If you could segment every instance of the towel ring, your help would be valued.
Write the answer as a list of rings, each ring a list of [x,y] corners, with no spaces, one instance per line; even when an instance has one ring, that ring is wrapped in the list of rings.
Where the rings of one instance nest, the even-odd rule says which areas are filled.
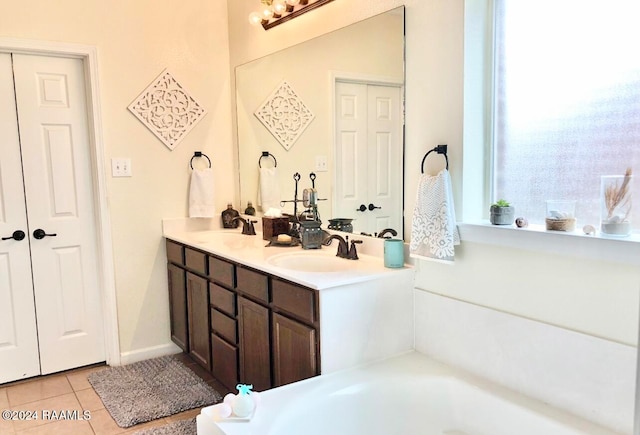
[[[211,167],[211,161],[208,156],[200,151],[195,151],[193,156],[190,161],[190,166],[192,170],[194,169],[193,166],[193,159],[195,158],[204,157],[207,159],[209,166],[210,169]]]
[[[449,165],[447,154],[447,146],[446,144],[444,145],[438,145],[426,153],[422,160],[421,167],[421,173],[425,174],[424,173],[424,163],[426,159],[429,154],[435,151],[438,154],[443,154],[446,161],[446,168],[448,171]]]
[[[261,167],[261,159],[265,157],[272,157],[274,161],[274,167],[277,167],[277,161],[274,155],[267,151],[263,151],[260,157],[258,163],[260,169]]]

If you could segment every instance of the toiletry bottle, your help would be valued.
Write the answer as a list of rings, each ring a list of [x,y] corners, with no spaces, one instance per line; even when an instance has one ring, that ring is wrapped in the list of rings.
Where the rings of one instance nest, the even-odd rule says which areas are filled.
[[[255,215],[256,211],[254,207],[253,206],[251,201],[248,201],[247,206],[247,207],[245,210],[245,214],[248,215]]]
[[[232,409],[234,414],[238,417],[248,417],[253,411],[255,407],[255,403],[250,390],[254,387],[251,385],[239,384],[236,386],[238,393],[234,399],[232,405]]]
[[[234,218],[239,216],[239,212],[234,209],[233,208],[231,203],[228,203],[227,209],[222,212],[222,220],[223,228],[237,228],[239,224],[239,220],[233,221]]]

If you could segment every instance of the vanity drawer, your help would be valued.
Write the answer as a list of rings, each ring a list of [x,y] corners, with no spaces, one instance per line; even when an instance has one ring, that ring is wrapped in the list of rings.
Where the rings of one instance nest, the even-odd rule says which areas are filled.
[[[210,304],[212,305],[221,311],[233,317],[236,313],[236,306],[235,295],[233,292],[226,289],[214,283],[209,283],[210,300]]]
[[[252,296],[265,303],[268,303],[268,276],[261,273],[238,266],[236,270],[237,276],[237,289],[245,294]]]
[[[168,262],[181,265],[184,265],[184,247],[181,245],[170,240],[166,240],[166,253]]]
[[[202,252],[198,251],[185,247],[185,266],[190,269],[201,274],[206,274],[206,255]]]
[[[272,302],[273,306],[286,311],[312,324],[317,321],[316,300],[316,291],[283,281],[276,279],[272,279]]]
[[[235,287],[235,268],[233,264],[213,256],[208,256],[209,270],[209,277],[213,280],[223,284],[230,287]]]
[[[237,323],[235,319],[231,318],[217,310],[211,307],[211,324],[212,330],[227,340],[232,343],[237,343]]]

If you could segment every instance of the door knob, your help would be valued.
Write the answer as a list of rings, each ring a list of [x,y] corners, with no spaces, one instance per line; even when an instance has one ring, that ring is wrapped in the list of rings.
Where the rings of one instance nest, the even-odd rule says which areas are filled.
[[[358,211],[362,212],[366,211],[367,207],[363,204],[362,204],[355,210]]]
[[[374,204],[370,203],[368,206],[369,211],[373,211],[375,209],[380,209],[383,207],[379,206],[375,206]]]
[[[39,240],[39,239],[43,239],[44,237],[49,236],[54,237],[58,235],[54,233],[52,234],[48,234],[42,229],[35,229],[33,233],[33,237]]]
[[[26,235],[25,232],[24,232],[20,230],[17,230],[13,232],[12,236],[8,237],[4,237],[0,240],[6,240],[13,239],[17,241],[20,241],[24,239]]]

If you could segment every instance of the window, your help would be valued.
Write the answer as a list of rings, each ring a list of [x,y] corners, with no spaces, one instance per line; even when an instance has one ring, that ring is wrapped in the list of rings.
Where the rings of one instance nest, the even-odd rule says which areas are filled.
[[[495,0],[493,156],[492,200],[503,198],[515,204],[517,215],[525,216],[533,223],[543,223],[546,199],[575,199],[579,228],[588,223],[598,226],[600,209],[600,175],[623,174],[629,166],[634,172],[633,188],[635,195],[633,227],[640,228],[640,55],[638,51],[640,2],[636,0],[530,0]]]

